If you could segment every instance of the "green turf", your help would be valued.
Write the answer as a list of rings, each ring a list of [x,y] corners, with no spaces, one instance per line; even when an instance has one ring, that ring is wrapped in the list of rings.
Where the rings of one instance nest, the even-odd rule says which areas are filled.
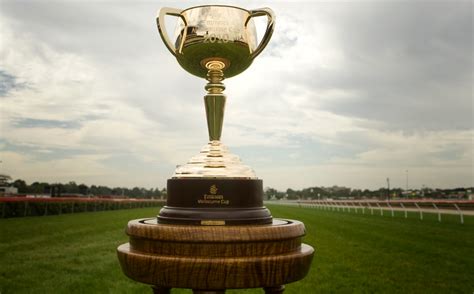
[[[443,222],[438,224],[436,215],[425,215],[425,220],[420,221],[415,214],[410,214],[408,219],[404,219],[401,213],[392,218],[388,212],[383,217],[378,214],[368,214],[326,211],[310,208],[270,206],[273,216],[302,220],[308,230],[304,241],[317,248],[310,274],[302,281],[288,285],[286,293],[474,293],[474,218],[466,217],[463,226],[455,216],[443,216]],[[131,281],[122,274],[115,252],[115,247],[128,241],[124,231],[127,220],[154,216],[157,212],[157,208],[138,209],[71,214],[53,216],[6,219],[0,220],[0,293],[151,293],[148,287]],[[246,291],[228,291],[232,293],[262,293],[261,289]],[[173,290],[173,293],[191,293],[184,290]]]

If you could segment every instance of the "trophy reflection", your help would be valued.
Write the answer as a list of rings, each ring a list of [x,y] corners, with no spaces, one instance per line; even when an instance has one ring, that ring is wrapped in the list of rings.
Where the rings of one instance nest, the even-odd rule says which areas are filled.
[[[158,223],[171,224],[223,225],[264,224],[272,223],[272,217],[268,209],[263,206],[263,185],[252,169],[241,162],[238,156],[232,154],[220,141],[222,131],[226,97],[222,92],[226,89],[222,80],[239,74],[248,68],[252,62],[262,51],[269,41],[273,32],[275,18],[271,9],[266,8],[249,11],[238,7],[218,5],[207,5],[184,9],[162,8],[157,19],[158,30],[165,45],[185,70],[194,75],[207,80],[204,99],[209,137],[209,143],[203,147],[199,154],[193,157],[185,164],[177,167],[173,176],[167,183],[168,198],[167,203],[160,211],[158,217]],[[259,44],[253,18],[266,15],[267,21],[266,31]],[[165,25],[165,15],[177,16],[178,20],[174,36],[169,39]]]

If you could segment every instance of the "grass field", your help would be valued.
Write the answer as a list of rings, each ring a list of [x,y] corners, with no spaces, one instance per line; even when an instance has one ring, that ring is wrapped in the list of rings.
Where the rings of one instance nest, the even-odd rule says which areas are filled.
[[[308,208],[269,206],[274,217],[297,219],[305,223],[308,232],[304,241],[317,249],[310,274],[302,281],[288,285],[286,293],[474,293],[474,218],[466,217],[463,226],[455,216],[443,216],[443,222],[438,224],[436,215],[426,215],[424,221],[419,221],[415,214],[406,219],[399,215],[395,217],[327,211]],[[33,217],[0,220],[0,293],[151,293],[149,287],[131,281],[122,274],[115,252],[117,246],[128,241],[124,231],[128,220],[157,215],[157,208],[136,209],[59,215],[55,216]],[[232,293],[263,293],[262,289],[243,291],[228,291]],[[173,290],[173,293],[191,293],[186,290]]]

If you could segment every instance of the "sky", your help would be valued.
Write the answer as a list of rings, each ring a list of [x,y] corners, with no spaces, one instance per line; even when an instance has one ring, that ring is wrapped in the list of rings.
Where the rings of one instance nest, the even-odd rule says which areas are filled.
[[[213,1],[213,4],[228,4],[250,9],[269,7],[276,13],[275,31],[269,44],[246,71],[235,77],[225,80],[227,100],[222,141],[263,179],[264,186],[280,189],[338,185],[361,189],[386,187],[388,177],[391,186],[412,189],[424,187],[447,188],[474,186],[473,45],[473,1],[339,1],[308,2]],[[70,182],[119,187],[165,187],[175,168],[196,154],[208,141],[203,98],[205,81],[184,71],[166,48],[158,34],[155,22],[156,13],[162,7],[185,8],[209,3],[198,1],[175,2],[145,1],[0,1],[0,173],[28,181]],[[256,22],[260,36],[265,29],[265,20],[263,16]],[[174,26],[175,19],[169,17],[167,24]]]

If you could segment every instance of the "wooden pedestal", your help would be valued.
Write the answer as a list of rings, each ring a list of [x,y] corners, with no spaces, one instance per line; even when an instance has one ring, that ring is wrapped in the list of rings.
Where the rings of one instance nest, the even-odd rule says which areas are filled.
[[[229,226],[197,226],[158,224],[155,218],[129,221],[127,230],[131,242],[118,246],[117,251],[123,272],[133,280],[152,285],[155,293],[169,293],[170,288],[191,288],[196,293],[224,293],[225,289],[254,288],[263,287],[267,293],[282,293],[285,284],[302,279],[307,273],[310,267],[314,251],[312,247],[300,242],[305,233],[304,224],[298,221],[274,219],[272,224],[264,225]]]

